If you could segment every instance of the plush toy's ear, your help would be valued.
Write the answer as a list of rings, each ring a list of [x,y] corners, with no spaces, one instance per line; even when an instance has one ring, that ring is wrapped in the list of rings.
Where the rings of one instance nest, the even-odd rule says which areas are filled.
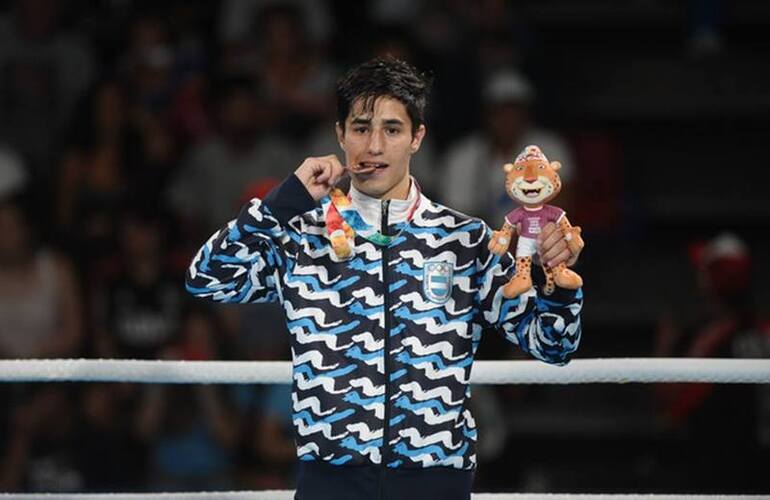
[[[555,171],[559,171],[561,167],[561,163],[557,161],[552,161],[550,164],[551,168]]]
[[[513,170],[514,166],[512,163],[508,163],[503,166],[503,170],[507,173],[511,172]]]

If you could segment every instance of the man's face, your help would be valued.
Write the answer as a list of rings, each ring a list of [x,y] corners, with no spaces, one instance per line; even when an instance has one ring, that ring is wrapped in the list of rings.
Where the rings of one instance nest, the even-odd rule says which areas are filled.
[[[338,139],[345,153],[345,163],[351,170],[351,181],[355,188],[369,196],[382,199],[407,197],[409,186],[409,162],[411,157],[419,148],[425,133],[425,128],[422,124],[413,135],[412,130],[412,122],[403,103],[395,99],[383,96],[376,99],[372,109],[366,110],[362,99],[355,101],[345,122],[344,132],[337,123]],[[356,173],[356,169],[361,169],[366,172]]]

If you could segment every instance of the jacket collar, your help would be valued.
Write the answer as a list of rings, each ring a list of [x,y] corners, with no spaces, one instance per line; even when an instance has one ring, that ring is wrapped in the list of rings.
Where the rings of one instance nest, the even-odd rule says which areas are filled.
[[[383,200],[369,196],[359,191],[351,184],[349,192],[349,197],[352,204],[359,213],[365,222],[375,227],[379,232],[381,223],[382,202]],[[410,187],[408,197],[404,200],[390,200],[388,216],[388,220],[390,224],[400,223],[406,221],[409,217],[421,204],[423,197],[414,178],[410,178]]]

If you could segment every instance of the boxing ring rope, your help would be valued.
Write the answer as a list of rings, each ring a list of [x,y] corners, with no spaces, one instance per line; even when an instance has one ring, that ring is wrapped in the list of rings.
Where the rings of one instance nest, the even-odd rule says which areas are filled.
[[[472,367],[471,384],[570,384],[603,383],[669,383],[673,382],[763,384],[770,383],[770,359],[659,358],[607,358],[603,359],[577,359],[565,366],[558,367],[531,360],[513,361],[476,361]],[[291,383],[291,363],[287,361],[183,361],[84,359],[61,359],[39,360],[16,359],[0,361],[0,382],[104,382],[224,384],[256,384]]]
[[[578,359],[561,368],[536,361],[478,361],[473,364],[471,383],[480,384],[574,384],[597,383],[684,383],[770,384],[770,359],[658,358],[607,358],[603,359]],[[86,359],[61,359],[39,360],[0,360],[0,382],[104,382],[228,384],[292,383],[292,363],[285,361],[185,361]],[[293,500],[293,491],[245,491],[235,492],[163,493],[139,494],[0,494],[0,500],[148,500],[153,499],[176,500],[188,499],[207,500]],[[682,495],[660,494],[569,494],[473,493],[473,500],[710,500],[733,499],[747,500],[770,499],[770,495]]]
[[[0,494],[0,500],[147,500],[151,499],[172,500],[293,500],[293,491],[282,491],[189,493],[128,494]],[[766,495],[699,495],[641,494],[532,494],[510,493],[479,493],[473,495],[473,500],[725,500],[729,499],[750,500],[767,500],[770,496]]]

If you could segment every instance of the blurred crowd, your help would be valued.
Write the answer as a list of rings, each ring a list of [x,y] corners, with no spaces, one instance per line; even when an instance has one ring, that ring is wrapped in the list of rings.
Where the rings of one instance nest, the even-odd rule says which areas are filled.
[[[197,360],[289,360],[288,336],[279,308],[271,306],[214,306],[189,299],[182,278],[193,252],[250,198],[263,196],[309,156],[340,153],[333,131],[335,81],[348,66],[378,55],[391,54],[433,72],[436,81],[428,116],[428,136],[411,167],[427,196],[498,226],[512,203],[505,194],[501,167],[527,144],[539,144],[548,157],[562,162],[563,193],[556,201],[599,247],[626,231],[623,147],[604,127],[563,122],[553,108],[560,91],[547,64],[538,57],[538,40],[522,13],[503,0],[461,1],[371,0],[359,2],[304,0],[171,1],[167,2],[20,0],[1,4],[0,27],[0,358],[115,358]],[[289,386],[179,386],[116,384],[0,384],[0,491],[157,491],[290,488],[294,459]],[[699,321],[684,325],[675,308],[661,312],[653,347],[635,355],[762,357],[769,355],[768,330],[752,296],[752,256],[747,244],[735,235],[725,234],[691,249],[693,283],[704,295]],[[644,428],[670,438],[644,455],[650,459],[632,477],[661,474],[667,479],[646,484],[650,488],[687,485],[671,469],[687,474],[687,452],[669,450],[703,438],[761,461],[770,445],[770,394],[755,387],[668,386],[635,392],[653,424]],[[547,423],[549,399],[534,390],[477,388],[476,401],[481,428],[479,489],[601,488],[602,483],[563,482],[523,434],[547,436],[564,422]],[[696,2],[686,48],[700,58],[720,54],[719,2]],[[745,459],[723,484],[713,475],[714,488],[728,488],[750,476]],[[511,351],[499,338],[482,344],[481,357]],[[511,416],[538,407],[543,409],[534,426]],[[517,450],[532,452],[531,464]]]

